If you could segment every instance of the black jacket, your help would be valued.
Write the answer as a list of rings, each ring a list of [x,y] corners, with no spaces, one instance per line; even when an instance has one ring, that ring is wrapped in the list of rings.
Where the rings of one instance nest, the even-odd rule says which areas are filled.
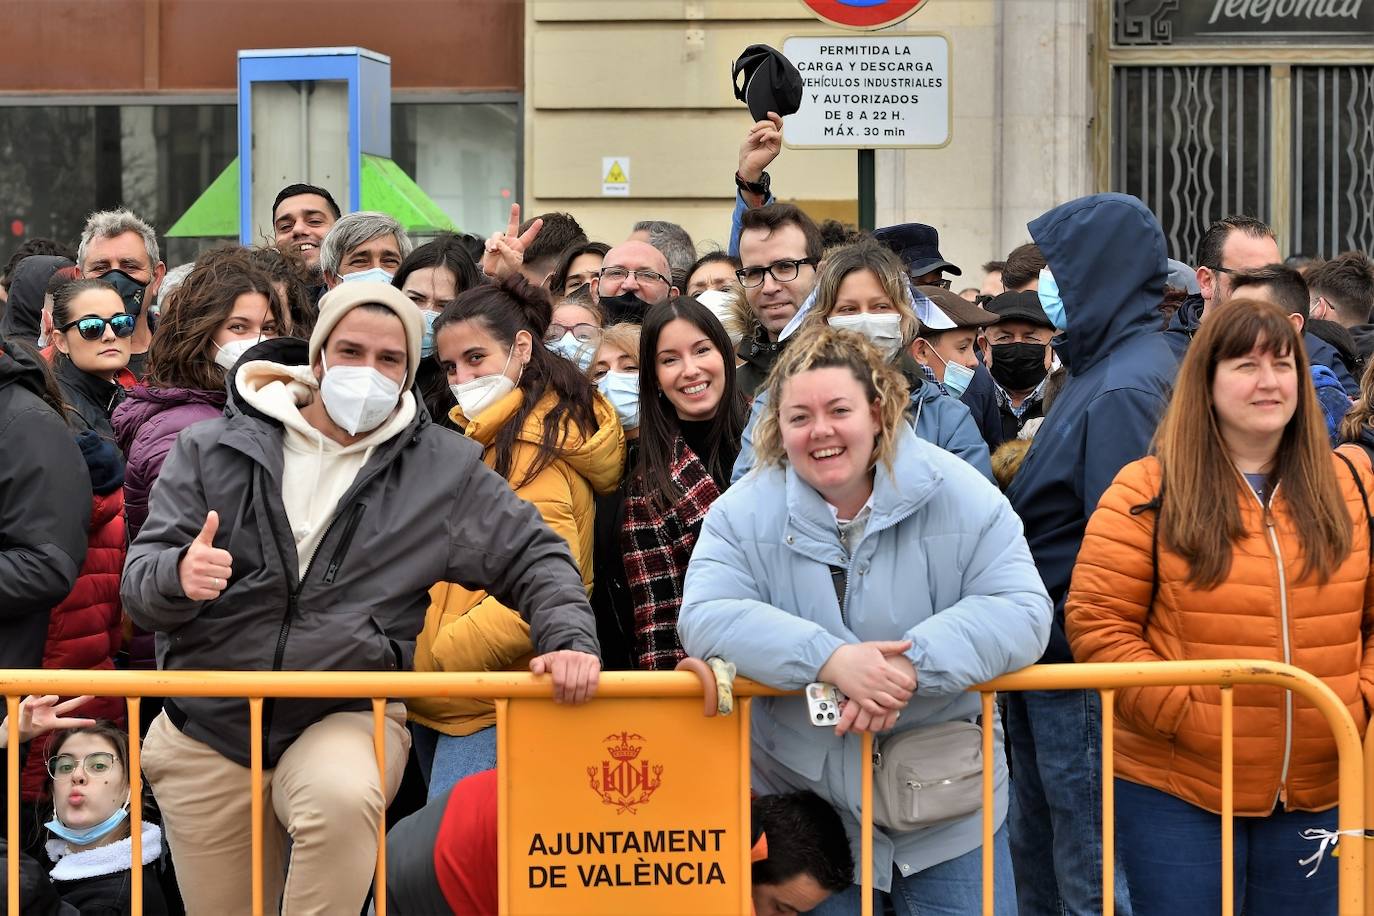
[[[45,377],[34,352],[11,346],[0,336],[0,668],[40,668],[51,609],[70,593],[86,555],[92,500],[90,480],[82,454],[62,417],[42,397]]]
[[[54,372],[65,401],[78,415],[81,426],[112,442],[117,441],[110,418],[115,408],[125,397],[126,391],[119,383],[99,378],[78,368],[71,359],[59,354],[54,361]]]
[[[406,429],[376,447],[340,500],[303,577],[282,495],[284,432],[281,423],[255,410],[238,392],[238,367],[230,375],[226,415],[185,428],[165,461],[152,494],[149,515],[128,553],[121,590],[124,608],[135,623],[156,633],[159,669],[311,670],[382,671],[409,669],[435,582],[452,582],[487,591],[530,621],[532,642],[540,653],[561,648],[598,653],[594,621],[582,580],[566,542],[548,527],[535,506],[516,496],[506,481],[483,463],[479,444],[435,425],[420,407]],[[186,733],[243,766],[249,765],[248,705],[241,699],[177,698],[169,701],[168,717]],[[179,583],[178,563],[212,508],[221,517],[215,545],[233,556],[233,575],[218,599],[201,603],[186,598]],[[356,700],[268,700],[263,706],[265,765],[271,767],[305,728],[332,712],[369,708]],[[281,337],[255,346],[242,360],[264,359],[287,366],[307,363],[307,343]]]
[[[765,329],[759,328],[754,335],[742,341],[737,351],[744,364],[736,369],[736,379],[739,391],[746,397],[752,399],[762,387],[767,375],[781,350],[783,343],[770,340]]]

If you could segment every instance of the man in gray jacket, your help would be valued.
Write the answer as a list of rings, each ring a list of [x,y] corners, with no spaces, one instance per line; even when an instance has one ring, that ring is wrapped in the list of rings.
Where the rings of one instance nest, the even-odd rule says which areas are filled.
[[[557,700],[578,703],[593,695],[600,667],[593,614],[568,547],[481,457],[480,446],[432,423],[413,392],[423,326],[418,309],[390,285],[359,280],[327,293],[310,343],[282,338],[255,346],[230,372],[227,416],[188,427],[169,455],[153,490],[149,516],[129,552],[120,593],[131,619],[156,633],[160,670],[404,670],[410,666],[433,584],[446,580],[488,591],[527,617],[538,653],[530,668],[552,675]],[[371,884],[378,822],[398,786],[409,749],[403,703],[387,704],[385,786],[375,766],[367,701],[267,699],[263,708],[264,790],[267,811],[264,909],[269,912],[357,913]],[[142,762],[157,797],[189,913],[250,911],[249,707],[243,699],[170,698],[149,729]],[[289,873],[285,867],[286,836],[291,838]]]

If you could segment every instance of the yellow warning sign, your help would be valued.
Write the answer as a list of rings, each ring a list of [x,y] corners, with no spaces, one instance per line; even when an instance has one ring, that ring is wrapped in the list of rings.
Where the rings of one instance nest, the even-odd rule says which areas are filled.
[[[630,158],[626,156],[603,157],[603,163],[601,172],[602,180],[602,196],[630,196]]]

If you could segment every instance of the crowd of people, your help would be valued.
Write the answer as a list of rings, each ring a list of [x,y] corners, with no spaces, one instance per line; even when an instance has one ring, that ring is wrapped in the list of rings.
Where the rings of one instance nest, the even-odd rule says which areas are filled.
[[[800,694],[756,700],[753,717],[753,898],[757,914],[859,912],[860,733],[875,735],[874,886],[892,912],[981,913],[982,768],[993,766],[997,913],[1098,913],[1102,907],[1101,706],[1096,691],[1008,692],[989,722],[970,687],[1034,663],[1252,658],[1295,664],[1324,680],[1364,729],[1374,694],[1374,261],[1359,251],[1285,264],[1273,231],[1253,217],[1227,216],[1208,227],[1191,266],[1171,259],[1157,218],[1133,196],[1101,193],[1059,205],[1028,224],[1029,238],[958,293],[935,228],[914,222],[862,233],[774,199],[767,171],[781,148],[780,118],[755,123],[742,143],[728,243],[705,251],[677,224],[645,219],[620,239],[590,240],[571,213],[546,213],[491,234],[414,238],[388,213],[342,211],[326,188],[294,183],[275,198],[270,244],[215,247],[168,271],[153,227],[126,209],[92,213],[78,242],[26,241],[0,278],[0,667],[159,670],[533,671],[568,705],[593,699],[601,670],[671,670],[686,656],[724,659],[750,679]],[[388,913],[497,911],[496,718],[492,702],[448,697],[388,702],[379,777],[368,701],[268,700],[262,706],[267,913],[362,913],[371,895],[379,822],[388,817]],[[145,912],[236,913],[251,909],[249,711],[243,700],[176,696],[144,701],[143,798],[132,797],[122,701],[38,696],[20,705],[24,912],[128,913],[131,878],[130,807],[143,810]],[[1116,912],[1153,916],[1221,907],[1221,699],[1217,687],[1122,688],[1115,698]],[[1285,690],[1235,687],[1235,898],[1248,914],[1335,913],[1336,746],[1317,709]],[[815,728],[807,695],[817,683],[838,692],[838,721]],[[993,730],[994,760],[982,760],[983,730]]]

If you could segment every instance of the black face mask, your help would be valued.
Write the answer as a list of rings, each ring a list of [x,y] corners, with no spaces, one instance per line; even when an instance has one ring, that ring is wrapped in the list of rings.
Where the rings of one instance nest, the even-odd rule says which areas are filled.
[[[605,314],[607,324],[626,322],[637,324],[642,324],[644,313],[649,305],[632,292],[625,292],[613,297],[604,295],[599,298],[599,306]]]
[[[136,318],[142,311],[144,297],[148,284],[142,283],[120,270],[112,270],[102,275],[98,278],[107,282],[114,286],[124,302],[126,312]]]
[[[1007,391],[1028,391],[1035,388],[1049,373],[1045,366],[1046,345],[1026,342],[1017,343],[993,344],[991,348],[992,360],[990,371],[995,380]]]

